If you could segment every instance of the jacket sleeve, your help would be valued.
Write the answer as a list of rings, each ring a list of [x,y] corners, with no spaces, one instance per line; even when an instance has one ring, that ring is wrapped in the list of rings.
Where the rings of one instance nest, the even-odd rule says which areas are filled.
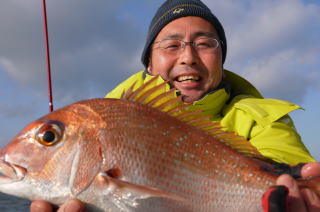
[[[252,129],[250,136],[250,140],[253,145],[257,147],[260,152],[266,157],[270,158],[277,162],[290,164],[295,165],[299,163],[306,163],[315,161],[308,151],[303,143],[302,144],[301,138],[292,125],[292,122],[288,114],[279,120],[271,123],[265,126],[255,125]],[[290,122],[286,121],[290,119]]]
[[[315,161],[305,146],[302,142],[300,137],[295,128],[292,120],[289,116],[288,113],[301,107],[285,101],[272,99],[268,99],[246,98],[238,101],[231,106],[222,121],[221,124],[227,128],[227,130],[232,130],[248,139],[258,150],[264,156],[280,163],[285,163],[294,165],[300,163],[306,163]]]

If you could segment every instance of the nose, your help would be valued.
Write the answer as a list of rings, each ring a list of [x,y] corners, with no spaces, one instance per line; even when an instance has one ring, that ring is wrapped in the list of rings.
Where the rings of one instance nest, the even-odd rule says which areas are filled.
[[[199,60],[199,56],[198,53],[191,43],[185,43],[187,44],[183,46],[185,47],[181,49],[181,52],[179,58],[179,62],[180,64],[189,65],[193,65],[197,64]]]

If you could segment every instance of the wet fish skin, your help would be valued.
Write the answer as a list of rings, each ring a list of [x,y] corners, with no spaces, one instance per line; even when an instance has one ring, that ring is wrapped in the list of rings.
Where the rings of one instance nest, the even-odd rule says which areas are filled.
[[[213,211],[261,211],[260,200],[262,195],[267,188],[274,184],[277,176],[264,171],[260,165],[236,152],[210,135],[173,117],[148,106],[126,100],[106,99],[93,99],[79,102],[65,107],[49,114],[30,124],[23,130],[0,152],[0,170],[11,178],[12,182],[6,177],[0,177],[0,191],[25,198],[32,199],[43,199],[59,205],[74,196],[87,203],[90,211],[188,211],[208,212]],[[58,130],[60,134],[56,144],[49,146],[45,146],[39,143],[39,137],[49,130]],[[17,172],[15,177],[13,171]]]

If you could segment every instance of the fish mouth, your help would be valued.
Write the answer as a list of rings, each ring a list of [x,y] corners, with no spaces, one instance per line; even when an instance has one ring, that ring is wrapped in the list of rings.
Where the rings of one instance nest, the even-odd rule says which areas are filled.
[[[12,164],[3,160],[0,160],[0,184],[4,184],[9,183],[20,181],[24,178],[27,172],[28,171],[24,168],[18,165]]]

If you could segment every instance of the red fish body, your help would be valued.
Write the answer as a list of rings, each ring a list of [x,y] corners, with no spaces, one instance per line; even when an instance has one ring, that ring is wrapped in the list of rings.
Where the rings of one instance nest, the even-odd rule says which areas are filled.
[[[93,99],[79,102],[65,107],[49,114],[30,124],[15,137],[1,152],[0,170],[6,177],[0,177],[0,191],[10,194],[30,199],[43,199],[59,205],[73,196],[87,203],[90,211],[151,211],[155,212],[186,211],[206,212],[219,211],[261,211],[260,200],[266,189],[275,183],[276,176],[263,171],[259,165],[246,157],[233,150],[220,141],[218,137],[214,137],[191,125],[149,106],[127,100],[105,99]]]

